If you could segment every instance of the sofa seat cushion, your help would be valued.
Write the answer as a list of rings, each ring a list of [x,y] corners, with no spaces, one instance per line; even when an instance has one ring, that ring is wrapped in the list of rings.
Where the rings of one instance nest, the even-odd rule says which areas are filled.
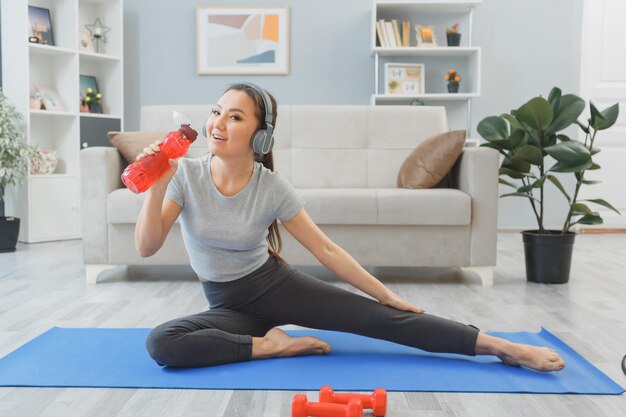
[[[296,189],[306,202],[305,208],[316,224],[374,225],[469,225],[471,217],[471,198],[463,192],[455,189],[420,189],[380,188],[326,188],[322,189]],[[112,191],[107,197],[107,212],[108,222],[113,224],[124,223],[136,223],[145,195],[141,194],[137,195],[124,188]]]
[[[306,202],[305,207],[314,222],[318,224],[405,225],[469,225],[471,217],[471,200],[470,196],[461,191],[454,189],[420,189],[380,188],[348,188],[340,189],[324,188],[322,189],[296,189]]]

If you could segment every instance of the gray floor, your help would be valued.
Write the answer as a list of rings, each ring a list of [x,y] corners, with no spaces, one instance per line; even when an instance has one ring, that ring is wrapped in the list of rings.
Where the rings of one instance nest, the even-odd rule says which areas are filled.
[[[369,268],[371,272],[398,293],[431,313],[474,324],[486,331],[538,331],[541,325],[555,333],[622,386],[626,386],[626,377],[621,372],[620,361],[626,350],[626,235],[578,235],[575,249],[570,284],[549,286],[527,283],[525,279],[521,238],[518,233],[500,233],[499,238],[498,265],[493,288],[483,288],[477,276],[451,269]],[[0,358],[51,327],[152,327],[166,320],[206,309],[206,304],[200,286],[189,269],[176,267],[148,268],[143,267],[121,268],[105,272],[96,287],[85,287],[81,240],[19,246],[16,253],[0,255]],[[0,388],[0,416],[17,417],[42,416],[192,417],[247,416],[269,417],[290,415],[290,405],[294,392],[112,389]],[[527,395],[522,394],[390,393],[388,417],[424,416],[559,416],[626,416],[626,396]],[[305,272],[333,281],[333,276],[322,268],[309,268]],[[317,393],[308,392],[309,399],[317,399]]]

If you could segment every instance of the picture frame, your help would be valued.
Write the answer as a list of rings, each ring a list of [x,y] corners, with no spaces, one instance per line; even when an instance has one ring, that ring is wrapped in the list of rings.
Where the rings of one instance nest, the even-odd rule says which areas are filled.
[[[55,45],[54,41],[53,30],[51,19],[50,10],[45,8],[29,5],[28,8],[28,12],[30,25],[29,30],[29,40],[33,42],[37,39],[36,43],[53,46]]]
[[[281,75],[289,74],[290,55],[289,26],[289,6],[242,6],[238,7],[198,5],[196,9],[196,71],[198,75],[229,74]]]
[[[435,26],[422,26],[416,24],[415,27],[417,43],[417,46],[424,47],[434,47],[438,46],[435,33]]]
[[[53,88],[43,86],[35,87],[36,93],[40,96],[44,109],[50,111],[67,111],[66,108],[56,90]]]
[[[420,95],[425,93],[425,68],[424,64],[414,63],[385,63],[385,94],[393,94]]]
[[[94,47],[93,40],[89,31],[85,28],[81,28],[79,31],[79,51],[93,53],[95,52]]]

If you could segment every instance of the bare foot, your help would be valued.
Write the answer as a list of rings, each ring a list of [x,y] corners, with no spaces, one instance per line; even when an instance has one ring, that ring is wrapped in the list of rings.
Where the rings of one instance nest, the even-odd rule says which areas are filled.
[[[558,354],[555,350],[544,347],[539,347],[530,345],[513,343],[508,343],[506,347],[497,355],[505,364],[515,366],[523,366],[540,371],[548,372],[553,371],[561,371],[565,366],[565,362]]]
[[[564,368],[565,362],[555,350],[544,347],[540,347],[524,344],[513,343],[507,340],[489,335],[479,332],[476,343],[475,352],[478,355],[494,355],[501,359],[504,364],[515,366],[524,366],[533,369],[546,372],[553,371],[558,371]]]
[[[329,344],[317,338],[309,336],[293,338],[288,335],[282,330],[278,328],[272,328],[264,337],[260,338],[253,337],[252,359],[278,357],[283,357],[305,355],[321,355],[330,352],[331,348]]]

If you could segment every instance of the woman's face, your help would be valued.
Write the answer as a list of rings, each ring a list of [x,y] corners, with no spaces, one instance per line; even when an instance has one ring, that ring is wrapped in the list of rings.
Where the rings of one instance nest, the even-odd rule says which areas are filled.
[[[213,108],[206,127],[210,152],[218,156],[236,156],[249,155],[253,159],[253,151],[250,145],[250,140],[253,134],[257,129],[259,121],[256,115],[254,102],[244,91],[234,90],[229,90],[221,97]]]

